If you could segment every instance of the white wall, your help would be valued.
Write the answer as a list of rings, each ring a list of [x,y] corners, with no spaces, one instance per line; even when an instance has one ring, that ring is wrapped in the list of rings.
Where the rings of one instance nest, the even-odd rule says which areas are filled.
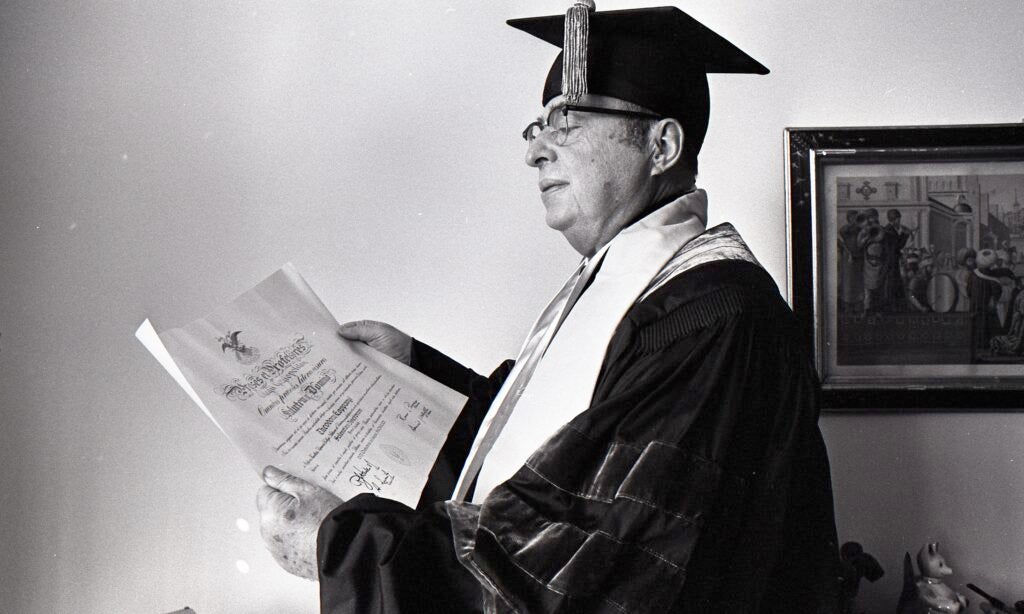
[[[163,327],[183,324],[229,299],[289,260],[300,268],[339,318],[386,319],[485,371],[513,352],[530,321],[573,266],[574,254],[543,222],[532,171],[522,164],[521,129],[535,114],[552,49],[503,25],[504,19],[564,10],[561,0],[258,2],[23,2],[0,3],[0,523],[0,603],[10,612],[167,612],[189,604],[199,612],[315,612],[315,587],[279,572],[258,539],[254,498],[259,479],[132,338],[135,326],[147,315]],[[1024,5],[1018,0],[851,2],[693,0],[679,5],[772,68],[772,75],[713,77],[714,112],[700,167],[716,221],[732,220],[779,283],[785,282],[783,127],[1014,122],[1024,117]],[[961,583],[971,580],[1011,600],[1024,598],[1024,415],[829,415],[822,420],[831,452],[841,538],[860,540],[887,567],[887,579],[861,589],[873,612],[891,611],[898,591],[900,556],[930,539],[941,540]],[[604,0],[601,9],[657,4]]]

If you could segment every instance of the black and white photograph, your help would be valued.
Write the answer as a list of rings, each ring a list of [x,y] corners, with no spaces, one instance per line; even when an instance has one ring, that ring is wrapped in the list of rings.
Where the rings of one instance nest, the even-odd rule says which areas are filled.
[[[0,525],[0,612],[16,614],[665,614],[1022,614],[1024,608],[1024,3],[1020,0],[786,0],[396,0],[0,0]]]

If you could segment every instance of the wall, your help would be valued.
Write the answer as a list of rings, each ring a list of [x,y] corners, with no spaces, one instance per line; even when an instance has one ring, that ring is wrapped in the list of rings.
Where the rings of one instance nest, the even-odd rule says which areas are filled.
[[[237,294],[289,260],[299,267],[339,319],[386,319],[483,370],[514,352],[525,329],[576,260],[560,237],[544,228],[533,172],[521,163],[520,129],[533,118],[552,49],[502,25],[506,18],[562,11],[566,3],[549,1],[242,2],[0,2],[0,462],[0,601],[9,612],[167,612],[189,604],[199,612],[315,612],[316,587],[280,572],[259,543],[254,501],[258,478],[131,337],[145,316],[163,327],[183,324]],[[782,137],[784,127],[1015,122],[1024,117],[1024,7],[1019,0],[860,2],[693,0],[681,6],[772,68],[771,76],[714,76],[712,128],[701,159],[701,184],[709,189],[713,222],[733,220],[778,283],[786,274]],[[887,568],[887,578],[862,590],[870,611],[890,611],[898,593],[901,553],[936,538],[950,555],[957,583],[973,581],[1010,600],[1024,598],[1024,416],[1007,414],[829,415],[821,421],[830,447],[841,538],[860,540]],[[656,4],[607,0],[601,9]]]

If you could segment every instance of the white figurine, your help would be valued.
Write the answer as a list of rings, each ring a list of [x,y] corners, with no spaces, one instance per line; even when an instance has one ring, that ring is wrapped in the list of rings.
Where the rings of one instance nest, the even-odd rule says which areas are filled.
[[[897,610],[898,614],[959,614],[966,611],[968,603],[967,599],[944,583],[943,578],[954,573],[939,553],[937,543],[929,543],[918,552],[917,561],[920,574],[915,577],[909,554],[905,554],[904,569],[904,585]]]

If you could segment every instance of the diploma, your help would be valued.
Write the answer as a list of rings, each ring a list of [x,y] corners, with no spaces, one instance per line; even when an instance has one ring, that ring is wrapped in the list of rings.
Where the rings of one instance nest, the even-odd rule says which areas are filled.
[[[185,326],[157,333],[147,319],[135,334],[187,393],[258,471],[270,464],[322,487],[346,500],[360,493],[373,493],[415,507],[429,474],[466,397],[362,343],[345,340],[337,335],[338,323],[294,267],[290,263],[225,306]]]

